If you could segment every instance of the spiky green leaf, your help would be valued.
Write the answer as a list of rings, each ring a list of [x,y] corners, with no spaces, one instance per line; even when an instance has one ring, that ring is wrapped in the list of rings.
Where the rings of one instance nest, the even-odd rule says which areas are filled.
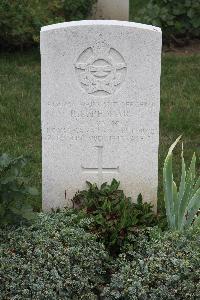
[[[181,136],[179,136],[176,140],[171,146],[169,150],[166,158],[164,163],[163,174],[163,178],[164,190],[165,198],[164,196],[166,211],[167,215],[168,225],[170,228],[175,228],[175,213],[174,206],[173,189],[174,191],[173,184],[174,186],[173,181],[172,162],[172,154],[173,150],[181,138]]]
[[[186,210],[186,214],[184,227],[186,228],[190,226],[191,225],[193,221],[195,216],[200,208],[200,188],[194,195],[191,199],[188,206]]]

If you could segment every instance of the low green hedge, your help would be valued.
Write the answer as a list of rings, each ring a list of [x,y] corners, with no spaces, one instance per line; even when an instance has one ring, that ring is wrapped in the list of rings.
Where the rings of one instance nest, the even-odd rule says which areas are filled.
[[[30,227],[19,227],[18,229],[0,230],[0,299],[53,299],[96,299],[96,288],[101,285],[105,273],[103,265],[107,258],[103,245],[96,242],[95,237],[84,231],[81,227],[76,225],[78,221],[77,215],[65,213],[60,213],[48,215],[41,214],[35,224]],[[87,218],[82,222],[87,224]]]
[[[42,26],[60,22],[84,19],[87,18],[91,11],[92,7],[96,0],[54,0],[50,1],[46,0],[0,0],[0,47],[25,47],[30,46],[34,44],[39,44],[39,39],[40,29]]]
[[[109,257],[102,244],[97,242],[95,236],[86,232],[83,228],[90,226],[92,220],[79,215],[72,210],[64,212],[48,214],[40,214],[35,224],[29,227],[8,228],[0,229],[0,299],[46,299],[50,300],[59,299],[79,300],[84,299],[93,300],[97,299],[106,300],[162,300],[168,300],[199,299],[200,291],[200,227],[194,227],[183,233],[172,233],[168,232],[162,233],[156,227],[149,229],[135,229],[134,235],[130,236],[118,258]]]
[[[168,232],[163,235],[159,235],[159,232],[154,229],[149,230],[149,237],[146,233],[140,236],[137,241],[134,237],[126,247],[117,262],[117,270],[112,276],[111,283],[105,288],[103,293],[104,299],[111,300],[117,299],[130,300],[179,300],[188,299],[195,300],[199,299],[200,293],[200,227],[194,227],[182,234],[177,232],[173,233]]]

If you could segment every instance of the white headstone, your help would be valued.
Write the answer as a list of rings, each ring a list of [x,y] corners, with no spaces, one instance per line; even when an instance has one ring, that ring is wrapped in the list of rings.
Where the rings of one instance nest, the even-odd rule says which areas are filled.
[[[129,0],[98,0],[96,6],[95,4],[94,13],[94,17],[95,19],[114,20],[119,20],[128,21],[129,19]]]
[[[80,21],[47,26],[42,28],[41,35],[42,91],[42,110],[43,204],[43,209],[47,210],[68,205],[77,191],[86,188],[86,181],[102,183],[109,182],[114,178],[120,180],[122,190],[135,201],[139,193],[142,193],[144,200],[156,204],[157,192],[158,170],[159,122],[160,92],[161,46],[161,29],[151,26],[127,22],[113,21]]]

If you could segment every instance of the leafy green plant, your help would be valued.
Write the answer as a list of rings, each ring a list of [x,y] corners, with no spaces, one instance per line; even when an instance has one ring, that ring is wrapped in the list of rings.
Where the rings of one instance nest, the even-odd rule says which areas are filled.
[[[0,156],[0,224],[15,224],[20,222],[25,221],[31,220],[34,216],[31,206],[26,199],[30,195],[37,195],[37,191],[36,188],[30,187],[28,185],[27,179],[23,177],[22,170],[27,163],[27,158],[21,156],[14,159],[5,153]]]
[[[200,207],[200,177],[196,180],[196,157],[194,153],[189,169],[187,171],[186,167],[183,154],[183,149],[181,154],[182,164],[182,171],[179,189],[173,179],[172,161],[173,155],[173,150],[179,141],[181,137],[179,137],[172,145],[170,148],[164,163],[163,174],[164,194],[164,198],[166,209],[167,219],[169,228],[175,230],[182,230],[189,227],[193,222],[196,215]]]
[[[139,14],[140,15],[139,20],[140,21],[152,24],[153,25],[159,26],[163,29],[164,37],[168,39],[172,39],[176,42],[176,37],[184,37],[188,38],[193,37],[200,37],[200,17],[199,19],[200,11],[200,0],[184,0],[180,1],[170,0],[150,0],[144,9],[141,10]]]
[[[74,197],[73,201],[74,207],[85,211],[87,215],[92,216],[94,221],[90,226],[90,228],[93,232],[97,233],[101,241],[103,241],[107,248],[114,254],[118,252],[128,233],[133,232],[139,227],[152,226],[156,224],[157,220],[152,209],[151,204],[143,203],[141,194],[138,198],[137,203],[132,203],[131,199],[125,196],[123,191],[119,189],[120,183],[114,179],[113,179],[110,185],[104,182],[99,189],[96,184],[87,183],[90,189],[81,192]]]

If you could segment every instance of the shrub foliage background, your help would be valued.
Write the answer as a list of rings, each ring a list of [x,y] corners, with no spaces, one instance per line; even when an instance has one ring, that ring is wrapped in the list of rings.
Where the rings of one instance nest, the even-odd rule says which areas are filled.
[[[46,0],[0,0],[0,48],[9,47],[21,47],[28,46],[39,43],[39,37],[40,29],[42,26],[65,21],[84,19],[88,16],[91,10],[93,5],[96,0],[54,0],[50,1]]]
[[[98,0],[33,0],[31,1],[27,0],[0,0],[0,48],[27,47],[39,43],[39,36],[40,28],[45,25],[61,22],[68,21],[85,19],[90,15],[93,5]],[[131,19],[149,24],[160,26],[164,33],[165,37],[169,38],[180,37],[188,37],[186,38],[200,37],[200,0],[183,0],[179,1],[173,0],[146,0],[139,7],[145,7],[138,12],[137,2],[131,1],[132,5]]]
[[[183,0],[179,1],[173,0],[149,0],[145,8],[140,11],[139,16],[139,21],[146,23],[155,25],[161,27],[163,31],[165,38],[169,39],[177,37],[184,37],[189,38],[200,37],[200,0]]]

